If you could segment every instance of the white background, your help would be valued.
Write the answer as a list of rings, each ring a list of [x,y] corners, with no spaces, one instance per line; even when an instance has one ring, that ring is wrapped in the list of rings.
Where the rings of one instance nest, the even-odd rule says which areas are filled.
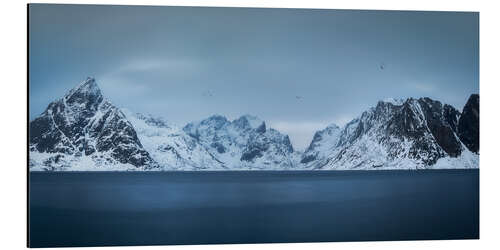
[[[130,247],[116,247],[112,249],[157,249],[161,248],[176,249],[259,249],[275,248],[282,249],[390,249],[498,249],[500,238],[499,204],[500,180],[497,150],[500,146],[498,115],[500,106],[499,86],[500,82],[497,76],[500,72],[499,36],[500,30],[500,9],[494,1],[452,1],[427,0],[413,1],[382,0],[350,1],[290,0],[286,1],[270,0],[247,0],[165,1],[132,1],[128,0],[116,1],[55,1],[59,3],[97,3],[120,4],[161,5],[259,7],[321,8],[340,9],[371,9],[418,10],[480,11],[480,84],[481,108],[480,207],[480,240],[428,241],[386,242],[311,243],[289,244],[225,245]],[[0,8],[0,67],[0,104],[1,109],[0,132],[0,159],[2,163],[0,175],[0,249],[21,249],[26,247],[26,172],[27,124],[27,93],[26,89],[27,69],[26,43],[27,28],[26,1],[3,1]]]

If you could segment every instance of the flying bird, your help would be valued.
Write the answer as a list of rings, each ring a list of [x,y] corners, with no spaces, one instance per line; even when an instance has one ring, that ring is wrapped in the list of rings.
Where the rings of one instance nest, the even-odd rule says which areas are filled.
[[[211,92],[208,90],[204,92],[203,91],[202,96],[207,97],[212,97],[213,96],[212,92]]]

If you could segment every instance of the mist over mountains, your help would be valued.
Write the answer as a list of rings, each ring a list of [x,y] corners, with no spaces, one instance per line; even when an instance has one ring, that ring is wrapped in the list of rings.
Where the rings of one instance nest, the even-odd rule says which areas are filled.
[[[255,116],[245,115],[233,120],[217,115],[179,127],[163,119],[117,108],[103,96],[94,78],[87,78],[63,97],[50,103],[46,110],[29,124],[29,165],[31,171],[111,171],[174,170],[287,170],[416,169],[479,168],[479,95],[472,94],[461,112],[447,104],[428,98],[379,101],[376,105],[342,127],[332,124],[315,134],[308,148],[303,152],[294,149],[288,136],[268,127],[264,121]]]

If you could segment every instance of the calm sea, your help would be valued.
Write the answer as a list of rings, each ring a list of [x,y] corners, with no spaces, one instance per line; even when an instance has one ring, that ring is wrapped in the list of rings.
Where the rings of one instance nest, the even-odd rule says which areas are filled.
[[[138,245],[236,243],[303,242],[440,239],[477,239],[479,235],[479,170],[430,170],[425,171],[312,171],[172,172],[85,172],[75,173],[53,172],[36,172],[30,174],[29,243],[32,247]]]

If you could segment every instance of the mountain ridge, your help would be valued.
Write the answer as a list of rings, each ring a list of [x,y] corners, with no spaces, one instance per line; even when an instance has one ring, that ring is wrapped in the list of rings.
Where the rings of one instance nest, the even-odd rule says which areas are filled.
[[[301,162],[307,164],[310,168],[317,169],[410,169],[430,168],[437,163],[439,159],[448,157],[453,158],[459,157],[463,152],[468,150],[459,139],[457,125],[461,113],[450,105],[427,98],[408,98],[404,102],[380,101],[376,105],[348,123],[333,138],[326,138],[330,140],[336,139],[336,145],[329,145],[331,150],[327,153],[315,151],[310,148],[321,144],[316,135]],[[473,163],[454,167],[461,168],[475,167]],[[321,153],[325,156],[315,158]]]
[[[342,127],[332,124],[314,134],[310,144],[303,153],[294,149],[287,135],[267,126],[265,121],[247,114],[231,121],[221,115],[216,115],[178,127],[164,119],[117,108],[104,98],[94,78],[87,78],[60,98],[49,104],[46,110],[29,124],[30,170],[81,171],[116,170],[120,171],[163,170],[293,170],[311,169],[322,170],[347,169],[418,169],[441,168],[477,168],[479,164],[479,94],[471,95],[462,113],[451,106],[429,98],[384,99]]]

